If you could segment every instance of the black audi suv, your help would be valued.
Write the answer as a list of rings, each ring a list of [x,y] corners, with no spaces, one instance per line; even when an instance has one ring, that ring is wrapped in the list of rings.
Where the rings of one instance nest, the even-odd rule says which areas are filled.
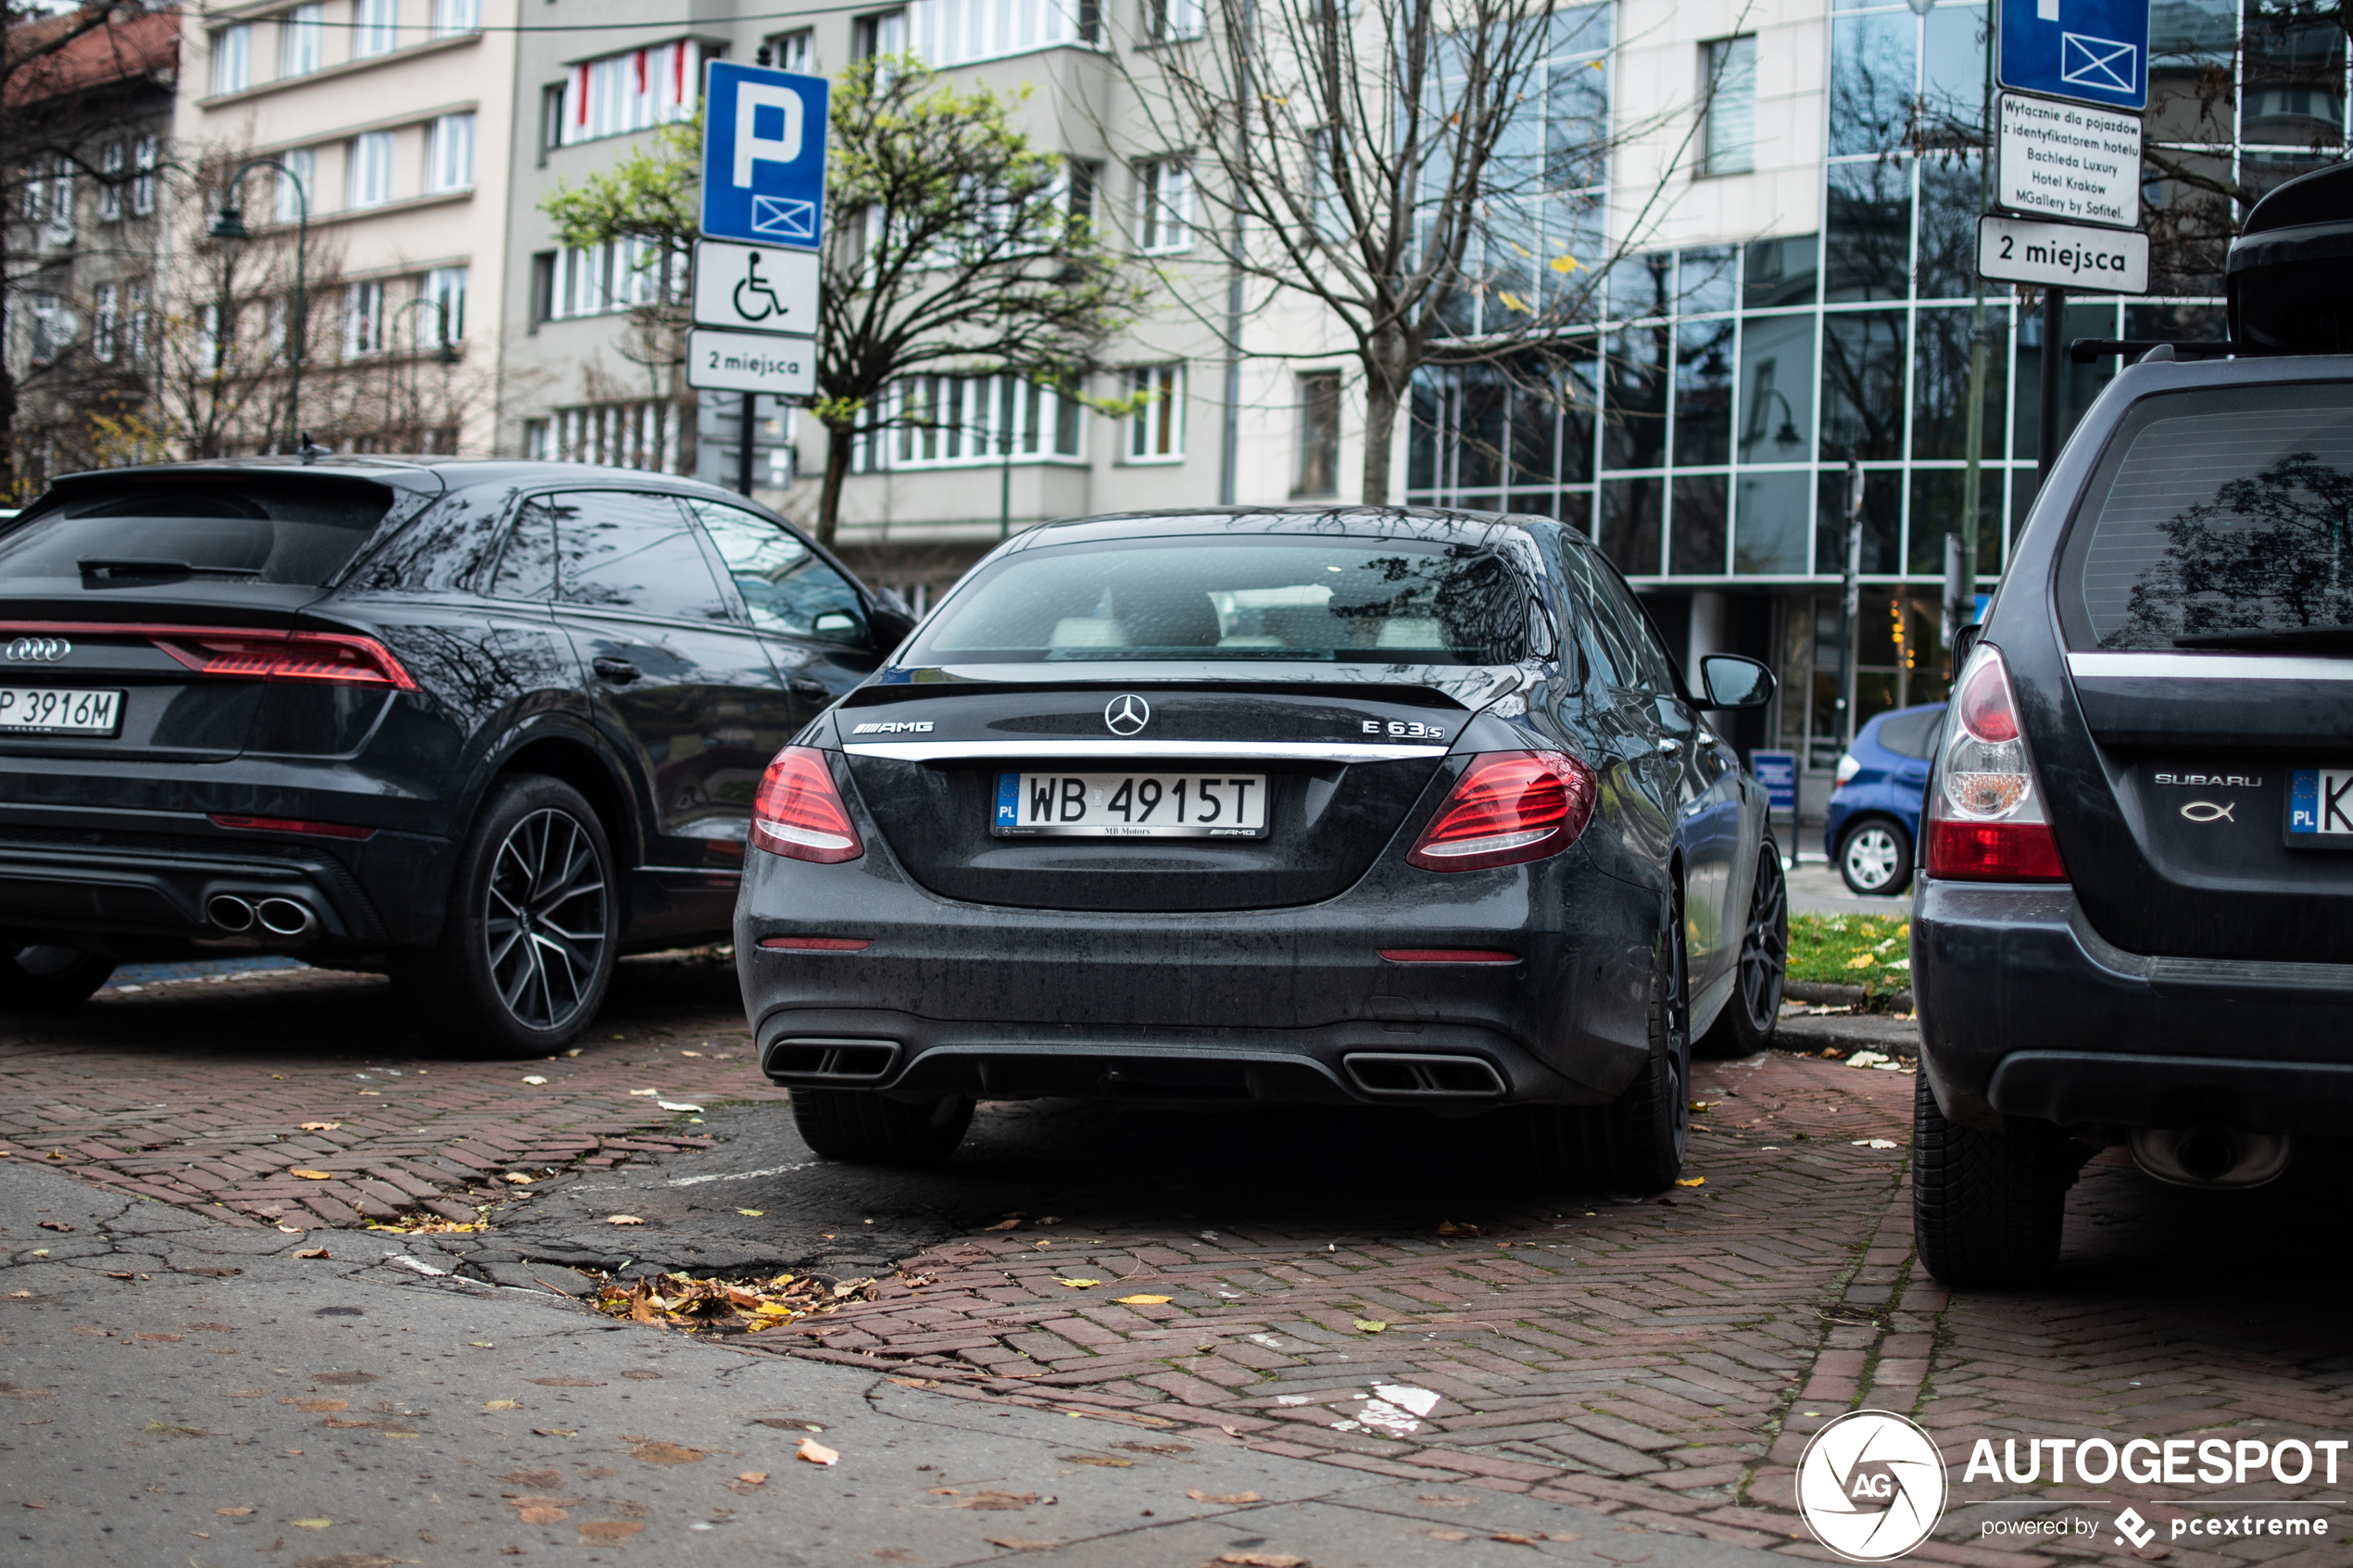
[[[0,1009],[79,1002],[122,960],[281,951],[332,964],[387,967],[420,1010],[487,1048],[531,1053],[561,1044],[593,1017],[619,952],[726,935],[761,770],[782,744],[871,671],[913,623],[895,598],[872,593],[781,518],[723,491],[654,474],[567,464],[347,458],[223,462],[110,470],[63,478],[0,533]]]
[[[918,1162],[953,1150],[979,1098],[1129,1097],[1188,1104],[1311,1103],[1420,1107],[1452,1116],[1506,1110],[1554,1172],[1648,1191],[1674,1179],[1687,1141],[1692,1031],[1727,1051],[1755,1050],[1776,1028],[1787,929],[1780,859],[1767,830],[1765,794],[1701,711],[1769,701],[1765,667],[1730,655],[1705,659],[1709,697],[1693,698],[1632,594],[1583,537],[1546,519],[1391,509],[1276,509],[1136,515],[1051,523],[997,548],[887,663],[777,756],[761,784],[736,920],[738,968],[764,1071],[791,1093],[805,1140],[828,1157]]]
[[[2353,257],[2353,164],[2283,183],[2254,208],[2230,258],[2230,344],[2107,345],[2148,353],[2113,380],[2060,455],[2013,550],[2003,584],[1957,677],[1931,784],[1910,937],[1924,1063],[1917,1101],[1915,1207],[1923,1261],[1948,1285],[2010,1286],[2045,1277],[2059,1260],[2067,1190],[2094,1151],[2124,1145],[2155,1178],[2196,1187],[2255,1187],[2282,1173],[2296,1137],[2353,1133],[2353,331],[2344,305]]]

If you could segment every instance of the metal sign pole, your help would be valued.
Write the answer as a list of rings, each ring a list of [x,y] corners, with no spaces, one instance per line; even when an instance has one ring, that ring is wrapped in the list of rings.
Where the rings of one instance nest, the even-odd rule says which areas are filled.
[[[2057,455],[2061,428],[2060,399],[2063,383],[2061,367],[2065,352],[2064,334],[2066,290],[2056,286],[2045,288],[2042,308],[2043,343],[2040,368],[2041,385],[2038,433],[2038,495],[2048,480]]]

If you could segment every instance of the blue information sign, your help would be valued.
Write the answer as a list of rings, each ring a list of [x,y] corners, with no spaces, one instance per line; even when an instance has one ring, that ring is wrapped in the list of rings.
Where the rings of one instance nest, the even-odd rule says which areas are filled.
[[[1752,774],[1768,788],[1769,810],[1794,810],[1796,804],[1796,754],[1793,752],[1758,750],[1751,753],[1750,765]]]
[[[701,228],[704,237],[815,249],[823,234],[829,84],[824,78],[715,60],[709,65],[706,86]]]
[[[2145,108],[2150,0],[2001,0],[1996,74],[2001,87],[2134,112]]]

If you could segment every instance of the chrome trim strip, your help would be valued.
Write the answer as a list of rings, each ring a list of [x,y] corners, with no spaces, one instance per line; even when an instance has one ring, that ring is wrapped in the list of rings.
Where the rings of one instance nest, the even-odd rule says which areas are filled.
[[[2183,650],[2175,652],[2072,651],[2068,655],[2070,672],[2078,678],[2325,682],[2353,683],[2353,659]]]
[[[1346,743],[1172,741],[1071,739],[1067,740],[873,742],[846,744],[848,754],[921,762],[993,759],[1220,759],[1354,762],[1443,757],[1449,746],[1372,746]]]

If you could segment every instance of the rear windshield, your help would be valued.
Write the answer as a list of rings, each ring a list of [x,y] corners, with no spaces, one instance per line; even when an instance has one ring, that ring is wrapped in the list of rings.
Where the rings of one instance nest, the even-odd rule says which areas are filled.
[[[2353,383],[2304,383],[2153,396],[2132,410],[2102,461],[2062,556],[2059,605],[2071,646],[2133,649],[2208,646],[2293,646],[2300,633],[2353,626]]]
[[[94,586],[201,580],[320,586],[328,583],[367,542],[394,499],[390,489],[362,482],[265,482],[152,483],[69,493],[0,537],[0,579],[73,578]]]
[[[1072,546],[1021,551],[990,565],[957,592],[898,661],[922,664],[1124,660],[1287,660],[1431,664],[1486,664],[1516,661],[1523,639],[1526,594],[1507,562],[1487,547],[1341,536],[1319,539],[1166,538]]]

